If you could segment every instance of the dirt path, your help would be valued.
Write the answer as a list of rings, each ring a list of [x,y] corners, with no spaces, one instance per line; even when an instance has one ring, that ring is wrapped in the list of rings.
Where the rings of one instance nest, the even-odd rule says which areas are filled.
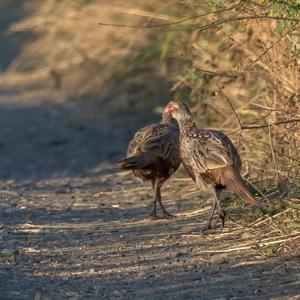
[[[207,218],[210,201],[209,196],[204,194],[199,198],[191,181],[178,176],[168,183],[163,192],[167,210],[179,216],[174,219],[152,221],[147,216],[152,195],[150,189],[141,185],[129,173],[115,172],[110,165],[102,162],[118,156],[123,149],[134,126],[122,126],[121,121],[106,123],[104,116],[96,121],[82,116],[82,106],[66,102],[60,94],[52,94],[51,100],[45,91],[32,93],[2,89],[0,100],[1,199],[0,204],[0,299],[73,299],[281,299],[300,299],[300,255],[272,256],[271,250],[262,246],[271,240],[259,227],[244,228],[232,221],[227,221],[226,228],[213,230],[206,234],[200,233],[199,229]],[[231,215],[239,221],[238,211],[232,210]],[[245,208],[243,215],[251,212]]]

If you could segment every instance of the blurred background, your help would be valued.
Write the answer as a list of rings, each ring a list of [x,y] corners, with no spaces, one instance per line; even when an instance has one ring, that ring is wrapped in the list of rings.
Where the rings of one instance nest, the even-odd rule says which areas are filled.
[[[108,172],[113,162],[125,154],[128,142],[135,131],[148,123],[159,120],[162,109],[169,100],[176,98],[189,102],[200,126],[223,129],[239,148],[244,164],[244,175],[261,186],[269,186],[288,179],[291,185],[290,192],[295,192],[299,183],[300,169],[300,86],[299,79],[300,37],[299,28],[300,2],[296,0],[283,1],[279,0],[203,1],[184,0],[158,1],[78,0],[71,1],[51,0],[34,1],[0,0],[0,153],[1,159],[0,178],[5,180],[18,179],[22,180],[100,174]]]

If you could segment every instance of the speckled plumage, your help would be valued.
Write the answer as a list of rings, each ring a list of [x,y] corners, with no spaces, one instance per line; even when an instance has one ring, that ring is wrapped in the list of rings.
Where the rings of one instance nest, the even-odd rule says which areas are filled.
[[[241,160],[237,150],[236,149],[229,138],[221,131],[205,129],[199,129],[195,127],[187,131],[185,135],[181,136],[180,141],[181,158],[189,173],[194,180],[196,180],[196,175],[190,173],[197,173],[204,182],[209,183],[215,183],[210,181],[209,178],[210,171],[215,170],[229,166],[233,166],[239,170],[241,169]]]
[[[124,169],[132,169],[135,176],[142,179],[144,181],[151,181],[153,189],[155,193],[155,198],[153,204],[152,216],[156,218],[156,203],[158,201],[165,215],[169,215],[164,208],[161,202],[161,198],[160,189],[163,184],[178,168],[180,164],[179,147],[179,130],[177,122],[172,118],[167,115],[164,115],[161,123],[152,124],[144,127],[137,131],[132,140],[130,141],[127,152],[127,157],[119,161],[119,166]]]
[[[212,186],[213,196],[213,207],[207,227],[210,228],[215,209],[218,207],[219,217],[222,221],[222,227],[224,224],[225,215],[220,206],[218,195],[221,190],[225,188],[229,188],[230,192],[236,194],[251,204],[257,204],[255,199],[248,190],[245,185],[240,174],[241,164],[241,160],[238,152],[229,138],[221,131],[197,128],[190,111],[186,104],[170,102],[167,107],[167,111],[177,120],[180,128],[180,150],[182,163],[188,173],[199,187],[204,184],[208,184]]]

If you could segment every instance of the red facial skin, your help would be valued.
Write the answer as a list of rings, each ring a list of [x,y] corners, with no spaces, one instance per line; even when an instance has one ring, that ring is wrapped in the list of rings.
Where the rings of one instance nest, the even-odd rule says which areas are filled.
[[[166,108],[166,112],[171,115],[172,115],[173,111],[174,111],[174,107],[172,102],[169,102]]]

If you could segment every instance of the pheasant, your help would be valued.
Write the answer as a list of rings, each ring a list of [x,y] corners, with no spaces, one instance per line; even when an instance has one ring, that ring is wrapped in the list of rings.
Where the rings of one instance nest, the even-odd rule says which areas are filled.
[[[122,159],[118,163],[119,167],[123,169],[131,169],[134,175],[144,181],[150,181],[155,195],[153,203],[153,207],[150,216],[157,218],[156,210],[157,202],[159,203],[165,217],[171,217],[164,207],[161,200],[161,188],[163,184],[178,168],[180,164],[179,147],[179,129],[177,121],[168,114],[164,113],[161,122],[159,123],[149,125],[137,131],[132,140],[130,141],[127,152],[127,157]]]
[[[223,229],[225,221],[225,214],[220,205],[219,194],[223,189],[228,188],[230,192],[237,195],[249,203],[260,207],[256,200],[249,191],[244,183],[240,174],[241,164],[241,160],[238,152],[229,138],[221,131],[197,128],[188,106],[184,103],[169,102],[165,111],[178,121],[180,132],[180,152],[182,164],[190,176],[196,183],[198,187],[204,184],[211,185],[213,194],[212,203],[212,210],[207,225],[204,229],[210,229],[212,220],[216,209],[218,210],[218,218],[216,223],[221,219]]]

